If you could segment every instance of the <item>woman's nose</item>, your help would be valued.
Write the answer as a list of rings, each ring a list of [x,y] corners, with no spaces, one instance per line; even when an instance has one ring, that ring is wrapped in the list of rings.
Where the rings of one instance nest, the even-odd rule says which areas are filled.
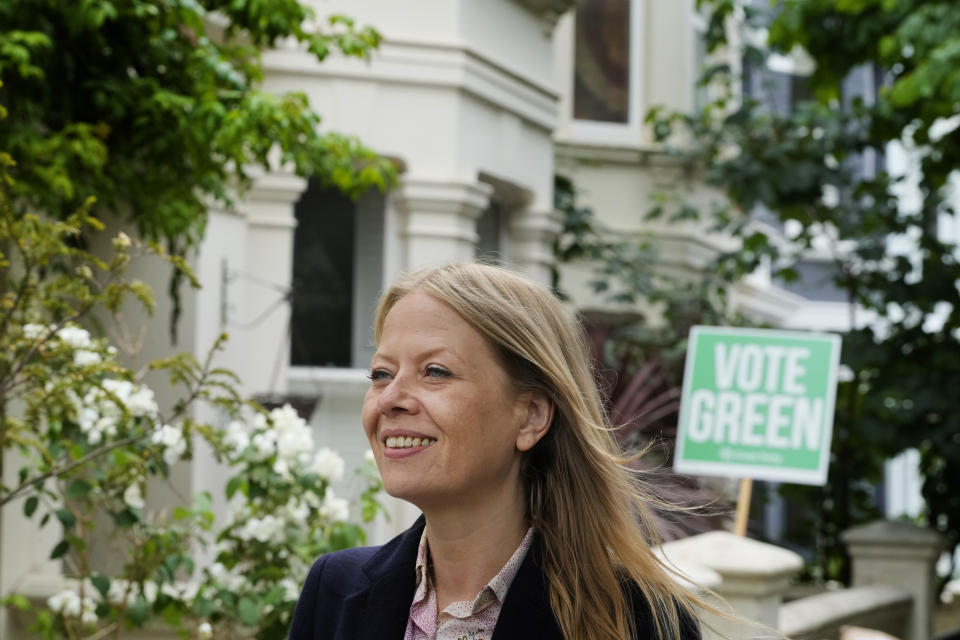
[[[384,415],[392,415],[399,412],[410,413],[417,413],[419,406],[410,386],[414,382],[406,375],[397,374],[380,394],[377,401],[379,411]]]

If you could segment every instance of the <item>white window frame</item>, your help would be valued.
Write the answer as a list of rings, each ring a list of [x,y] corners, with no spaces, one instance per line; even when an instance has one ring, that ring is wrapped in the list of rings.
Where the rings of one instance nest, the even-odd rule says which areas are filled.
[[[640,145],[643,139],[644,98],[643,85],[645,66],[644,40],[646,23],[645,14],[647,0],[630,0],[629,75],[628,102],[628,118],[626,123],[614,123],[576,119],[573,114],[576,41],[575,11],[573,17],[574,21],[571,37],[570,72],[567,77],[569,101],[566,115],[567,125],[563,137],[569,141],[617,146],[633,146]]]

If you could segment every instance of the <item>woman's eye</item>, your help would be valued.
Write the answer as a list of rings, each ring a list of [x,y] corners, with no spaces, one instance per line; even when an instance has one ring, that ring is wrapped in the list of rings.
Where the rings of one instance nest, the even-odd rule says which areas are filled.
[[[383,369],[374,369],[368,374],[368,378],[372,381],[375,381],[385,379],[389,377],[389,372]]]
[[[452,375],[449,371],[442,367],[435,365],[430,365],[425,370],[428,377],[437,378],[449,377]]]

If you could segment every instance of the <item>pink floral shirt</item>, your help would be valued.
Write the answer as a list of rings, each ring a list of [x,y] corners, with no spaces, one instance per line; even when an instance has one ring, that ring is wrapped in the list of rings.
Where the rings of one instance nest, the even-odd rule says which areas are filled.
[[[520,545],[497,575],[484,587],[472,602],[465,601],[453,602],[438,614],[436,593],[433,587],[428,555],[429,551],[425,531],[421,537],[416,564],[417,589],[410,609],[404,640],[490,640],[508,590],[531,545],[534,530],[530,527]]]

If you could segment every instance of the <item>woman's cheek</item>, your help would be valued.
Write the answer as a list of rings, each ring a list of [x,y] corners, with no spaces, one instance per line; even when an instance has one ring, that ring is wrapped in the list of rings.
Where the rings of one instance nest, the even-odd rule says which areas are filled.
[[[376,399],[372,397],[372,393],[368,390],[361,413],[361,418],[362,426],[367,437],[371,442],[371,446],[375,435],[377,418],[377,412]]]

